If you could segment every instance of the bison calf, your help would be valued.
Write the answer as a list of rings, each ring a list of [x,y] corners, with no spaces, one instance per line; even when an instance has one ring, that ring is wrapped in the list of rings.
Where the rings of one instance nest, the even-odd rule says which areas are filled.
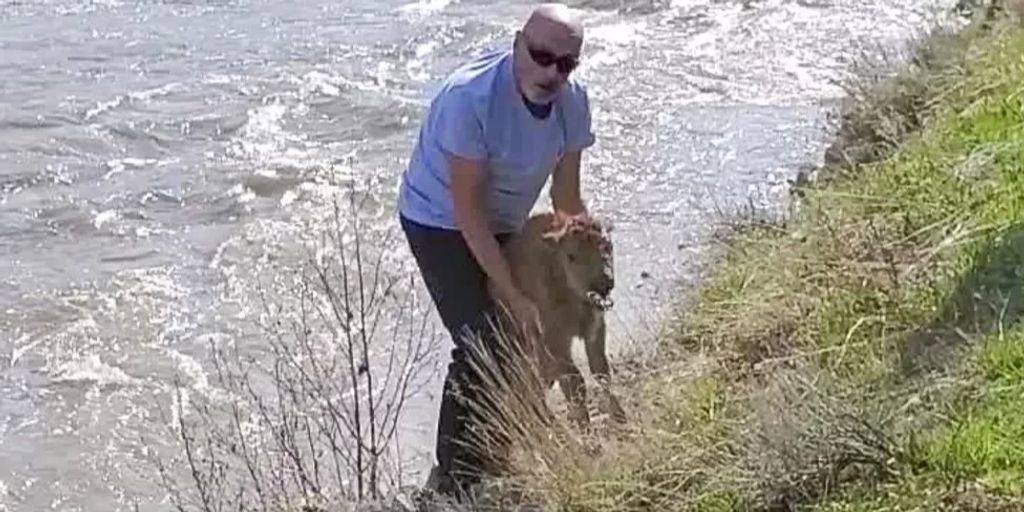
[[[540,313],[543,332],[540,340],[528,340],[526,353],[532,353],[544,390],[549,389],[557,380],[569,404],[571,421],[584,428],[589,422],[586,389],[582,375],[570,356],[573,337],[583,338],[589,367],[603,394],[601,409],[616,421],[625,421],[625,414],[617,398],[610,390],[610,367],[605,351],[606,331],[604,311],[611,306],[610,294],[614,286],[612,245],[607,231],[600,222],[585,216],[566,217],[548,212],[531,216],[520,232],[505,245],[504,251],[513,279],[523,294],[535,303]]]

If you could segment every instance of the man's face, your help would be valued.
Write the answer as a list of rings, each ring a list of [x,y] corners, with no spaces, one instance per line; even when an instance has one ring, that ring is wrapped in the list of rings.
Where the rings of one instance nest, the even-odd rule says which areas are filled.
[[[516,45],[516,55],[517,73],[522,91],[531,102],[545,104],[553,101],[575,67],[577,63],[582,42],[580,37],[557,26],[548,27],[542,26],[529,33],[523,31],[517,32]]]

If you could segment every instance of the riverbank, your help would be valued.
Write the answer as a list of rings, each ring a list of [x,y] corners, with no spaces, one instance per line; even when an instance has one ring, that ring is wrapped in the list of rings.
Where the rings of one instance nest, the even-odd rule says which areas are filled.
[[[602,454],[592,458],[577,444],[545,442],[522,463],[523,485],[550,510],[595,511],[684,510],[1011,510],[1024,504],[1024,247],[1024,29],[1002,13],[983,12],[958,34],[930,36],[903,72],[856,91],[826,165],[816,178],[794,188],[795,208],[787,219],[748,222],[732,234],[726,253],[690,309],[681,313],[662,341],[658,364],[617,387],[630,397],[633,422],[602,439]]]

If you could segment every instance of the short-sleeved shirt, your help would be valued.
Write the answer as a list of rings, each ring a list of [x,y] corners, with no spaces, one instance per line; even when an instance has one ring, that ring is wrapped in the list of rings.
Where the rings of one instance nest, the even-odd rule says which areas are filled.
[[[492,233],[506,233],[519,229],[528,216],[557,163],[568,152],[581,150],[593,144],[595,139],[591,129],[591,116],[586,88],[571,77],[555,99],[550,114],[541,120],[531,114],[514,81],[512,50],[500,50],[483,55],[460,67],[445,80],[431,103],[400,185],[399,196],[399,212],[410,220],[432,227],[457,229],[450,186],[450,173],[446,153],[487,161],[488,183],[486,206]]]

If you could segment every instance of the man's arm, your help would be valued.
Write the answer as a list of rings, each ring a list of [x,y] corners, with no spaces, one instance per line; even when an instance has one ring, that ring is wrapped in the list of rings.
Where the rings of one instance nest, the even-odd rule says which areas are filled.
[[[540,331],[539,316],[535,307],[514,285],[509,266],[492,232],[484,202],[484,189],[487,179],[486,159],[487,154],[481,127],[473,107],[474,99],[460,92],[453,92],[440,99],[437,104],[438,143],[446,154],[450,170],[452,199],[456,224],[474,258],[493,284],[498,300],[508,307],[511,313],[528,332],[536,334]]]
[[[581,151],[572,151],[565,154],[556,167],[553,174],[550,195],[553,207],[556,211],[570,215],[586,213],[586,209],[582,200],[580,182]]]
[[[581,84],[575,84],[573,91],[564,107],[563,112],[566,131],[566,153],[558,163],[553,173],[550,194],[554,211],[570,215],[586,214],[587,210],[582,199],[580,179],[582,152],[596,142],[591,125],[592,121],[588,94],[586,88]]]
[[[492,232],[481,200],[486,174],[483,161],[468,159],[453,155],[448,155],[451,172],[451,183],[456,221],[472,253],[489,278],[493,280],[501,299],[513,303],[519,298],[519,290],[514,286],[509,267]]]

